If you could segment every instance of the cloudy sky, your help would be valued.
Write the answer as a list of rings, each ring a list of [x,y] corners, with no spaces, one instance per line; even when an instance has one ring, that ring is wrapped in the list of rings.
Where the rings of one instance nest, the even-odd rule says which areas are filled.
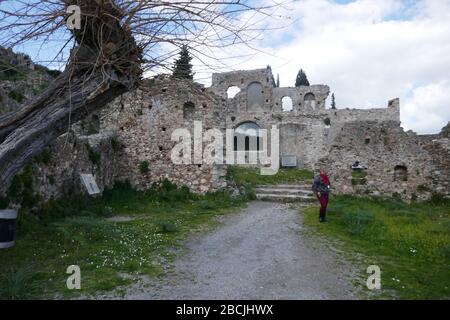
[[[277,14],[285,18],[269,20],[269,28],[284,27],[262,33],[258,41],[252,44],[258,53],[247,48],[232,48],[217,54],[237,57],[227,61],[230,70],[261,68],[271,64],[274,75],[280,74],[281,86],[293,86],[298,68],[304,68],[311,84],[327,84],[335,95],[338,108],[358,108],[385,107],[389,99],[399,97],[401,102],[401,116],[402,126],[407,130],[411,129],[419,133],[437,133],[450,119],[450,0],[357,0],[353,1],[337,0],[301,0],[287,3]],[[197,65],[197,79],[207,83],[211,71]]]
[[[206,66],[197,59],[193,61],[197,81],[208,84],[211,78],[211,72],[261,68],[271,65],[274,75],[280,74],[281,86],[293,86],[298,69],[304,68],[311,84],[327,84],[335,95],[338,108],[357,108],[386,107],[389,99],[400,97],[402,127],[421,133],[437,133],[450,119],[450,0],[249,0],[259,4],[279,2],[284,4],[274,12],[274,19],[265,19],[258,22],[267,29],[258,35],[258,40],[250,43],[251,47],[239,45],[218,50],[207,48],[192,48],[193,53],[205,52],[216,59],[201,57]],[[18,50],[29,53],[34,60],[40,62],[48,60],[53,48],[43,48],[39,42],[31,42]],[[247,13],[240,17],[240,22],[260,19],[252,13]]]

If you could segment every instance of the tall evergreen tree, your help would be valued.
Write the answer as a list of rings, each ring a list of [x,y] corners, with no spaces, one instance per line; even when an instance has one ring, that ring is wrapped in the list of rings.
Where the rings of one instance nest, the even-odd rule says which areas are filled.
[[[335,97],[334,93],[332,93],[331,100],[331,109],[336,109]]]
[[[280,81],[279,74],[277,74],[276,87],[279,88],[280,86]]]
[[[192,59],[188,50],[187,46],[183,46],[180,51],[180,55],[178,59],[175,61],[175,65],[173,71],[173,77],[176,78],[193,79],[192,64],[190,63]]]
[[[271,74],[271,78],[270,80],[271,82],[273,87],[276,87],[276,82],[274,77],[272,73],[272,70],[270,65],[267,65],[267,69],[270,73]]]
[[[305,73],[301,68],[297,75],[295,85],[295,87],[304,86],[309,86],[310,84]]]

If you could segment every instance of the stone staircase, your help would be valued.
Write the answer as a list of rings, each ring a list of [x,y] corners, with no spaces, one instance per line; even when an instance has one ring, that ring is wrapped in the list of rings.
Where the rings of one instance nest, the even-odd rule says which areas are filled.
[[[257,199],[261,200],[279,202],[312,202],[317,200],[312,191],[310,184],[282,184],[278,185],[258,185],[255,190]]]

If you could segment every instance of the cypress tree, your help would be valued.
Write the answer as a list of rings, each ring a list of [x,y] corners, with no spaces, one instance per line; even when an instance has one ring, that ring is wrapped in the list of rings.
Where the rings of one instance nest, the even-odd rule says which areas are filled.
[[[334,93],[332,93],[331,100],[331,109],[336,109],[335,97]]]
[[[295,87],[304,86],[309,86],[310,84],[305,73],[301,68],[297,75],[295,85]]]

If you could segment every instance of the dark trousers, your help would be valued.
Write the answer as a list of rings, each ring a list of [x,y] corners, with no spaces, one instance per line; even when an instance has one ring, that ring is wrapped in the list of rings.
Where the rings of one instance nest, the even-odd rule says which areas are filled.
[[[329,195],[330,194],[322,193],[320,197],[318,197],[321,206],[320,209],[320,213],[319,215],[320,219],[325,219],[327,206],[328,205]]]

